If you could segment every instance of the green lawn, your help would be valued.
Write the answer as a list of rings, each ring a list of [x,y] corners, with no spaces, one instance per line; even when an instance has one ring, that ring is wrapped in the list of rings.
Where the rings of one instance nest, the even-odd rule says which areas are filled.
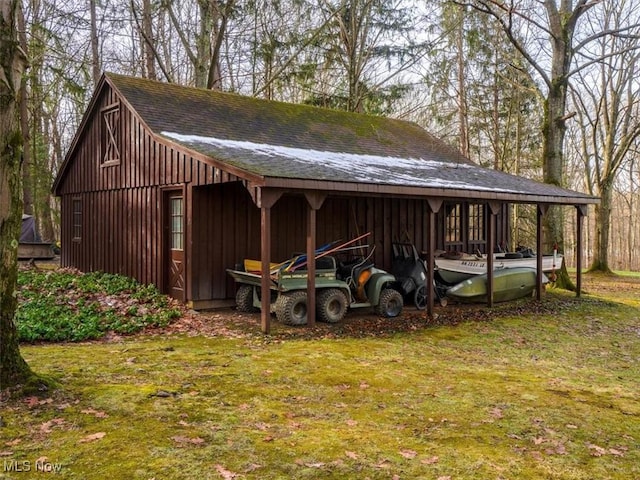
[[[37,465],[60,470],[53,478],[104,479],[327,479],[640,479],[640,279],[631,277],[588,277],[581,302],[564,292],[548,292],[543,309],[528,300],[515,308],[498,308],[495,315],[482,315],[450,306],[439,310],[441,322],[398,333],[350,335],[338,326],[321,326],[317,331],[276,327],[273,337],[261,336],[256,316],[247,316],[247,325],[228,324],[226,336],[182,335],[139,335],[91,343],[23,345],[22,352],[35,371],[58,378],[63,387],[57,392],[37,398],[4,401],[0,415],[0,479],[49,478],[36,470]],[[224,324],[224,316],[217,312],[210,321]],[[447,321],[449,311],[455,312],[455,321]],[[347,316],[345,322],[361,320]]]

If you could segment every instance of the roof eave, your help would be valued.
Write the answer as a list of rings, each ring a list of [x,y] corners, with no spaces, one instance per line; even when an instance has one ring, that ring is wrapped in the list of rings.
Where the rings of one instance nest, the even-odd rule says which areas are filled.
[[[488,191],[468,189],[421,187],[367,183],[343,182],[320,180],[310,180],[272,177],[268,177],[264,180],[263,187],[292,190],[313,190],[346,193],[357,195],[388,195],[429,198],[466,198],[485,201],[499,201],[513,203],[561,205],[594,205],[600,203],[600,198],[583,195],[570,196],[548,195],[499,191]]]

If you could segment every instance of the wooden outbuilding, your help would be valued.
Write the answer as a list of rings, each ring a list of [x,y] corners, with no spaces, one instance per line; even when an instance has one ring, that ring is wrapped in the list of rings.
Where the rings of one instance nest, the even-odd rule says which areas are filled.
[[[405,121],[265,100],[107,73],[101,78],[54,184],[54,191],[61,199],[61,264],[85,271],[103,271],[131,276],[144,283],[153,283],[163,291],[197,309],[214,307],[233,299],[236,287],[225,271],[248,258],[261,259],[266,273],[270,261],[281,261],[300,251],[314,252],[316,245],[372,231],[369,243],[376,244],[376,264],[389,268],[393,240],[409,238],[427,257],[431,266],[435,249],[477,252],[493,251],[490,246],[509,241],[508,214],[510,203],[524,203],[538,205],[538,226],[549,204],[576,206],[579,228],[588,205],[599,201],[592,196],[479,167],[417,125]],[[263,313],[263,331],[269,331],[269,313]],[[536,246],[541,250],[541,232]],[[315,302],[311,288],[309,302]]]

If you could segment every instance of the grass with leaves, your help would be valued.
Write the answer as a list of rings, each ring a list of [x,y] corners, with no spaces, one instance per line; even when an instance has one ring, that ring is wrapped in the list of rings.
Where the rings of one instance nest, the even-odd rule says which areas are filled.
[[[424,326],[408,331],[367,336],[295,334],[261,336],[257,315],[247,315],[244,327],[226,326],[235,335],[139,334],[105,342],[23,345],[22,352],[34,370],[57,378],[63,386],[59,391],[25,399],[5,399],[0,415],[0,479],[43,478],[37,467],[60,470],[56,478],[127,479],[321,479],[590,479],[640,479],[640,277],[592,277],[586,280],[587,294],[577,302],[569,293],[550,291],[544,300],[549,305],[542,314],[527,299],[514,314],[507,308],[488,319],[478,320],[471,313],[466,320]],[[225,313],[216,312],[209,321],[225,324]],[[441,318],[454,307],[441,308]],[[358,319],[347,315],[345,323]]]

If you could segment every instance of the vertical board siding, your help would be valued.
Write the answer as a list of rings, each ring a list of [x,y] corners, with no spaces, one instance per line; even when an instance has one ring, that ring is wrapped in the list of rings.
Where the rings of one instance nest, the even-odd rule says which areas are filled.
[[[101,109],[120,100],[106,87],[97,103],[94,116],[87,120],[66,174],[60,186],[62,211],[61,225],[62,265],[89,271],[98,270],[130,276],[143,283],[153,283],[162,288],[164,281],[164,262],[163,193],[166,188],[182,188],[185,194],[186,247],[187,299],[197,301],[232,298],[236,288],[226,269],[233,268],[245,258],[260,259],[260,212],[251,199],[246,186],[235,176],[198,160],[165,144],[156,142],[134,114],[121,103],[118,133],[120,160],[119,165],[101,166]],[[383,268],[391,269],[392,242],[411,240],[419,251],[427,250],[428,209],[425,200],[400,198],[331,196],[325,200],[317,215],[317,246],[336,240],[346,241],[366,232],[372,232],[365,242],[376,247],[374,261]],[[272,209],[272,261],[281,261],[306,249],[307,202],[302,194],[283,195]],[[79,242],[73,241],[73,201],[76,197],[82,201],[82,236]],[[509,206],[504,204],[498,224],[497,238],[509,240]],[[437,214],[437,248],[444,248],[444,211]]]
[[[193,216],[192,270],[193,286],[193,300],[224,299],[235,295],[235,286],[232,279],[226,274],[226,269],[234,268],[246,258],[260,258],[260,245],[259,226],[259,210],[253,203],[246,190],[239,182],[194,188],[192,200]]]
[[[117,131],[120,160],[119,165],[101,166],[101,109],[120,101],[114,93],[106,87],[98,101],[93,117],[88,119],[77,145],[67,173],[60,186],[62,211],[61,228],[61,265],[77,268],[84,271],[103,271],[128,275],[142,282],[162,285],[164,272],[162,257],[163,234],[162,221],[162,188],[184,185],[192,181],[199,186],[222,177],[214,168],[155,140],[132,112],[120,102],[120,118]],[[79,242],[72,241],[73,231],[72,203],[74,198],[82,199],[82,237]],[[238,180],[235,176],[229,175],[225,178],[230,181]],[[221,258],[216,265],[224,264]]]

